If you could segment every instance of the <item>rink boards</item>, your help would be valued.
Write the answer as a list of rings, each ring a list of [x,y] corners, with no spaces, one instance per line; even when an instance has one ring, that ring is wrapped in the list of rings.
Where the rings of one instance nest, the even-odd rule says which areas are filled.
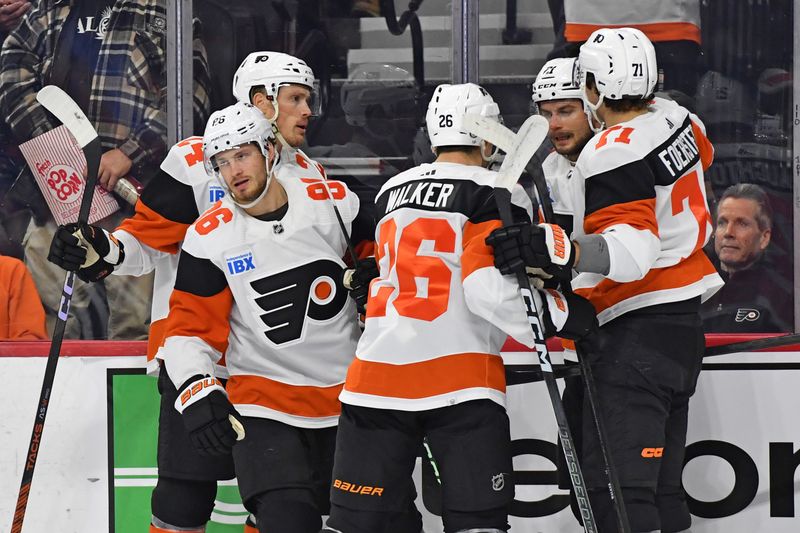
[[[149,498],[156,479],[155,442],[158,399],[155,379],[144,374],[144,343],[69,343],[62,353],[70,354],[60,361],[29,502],[24,532],[55,531],[62,533],[132,533],[146,530],[149,519]],[[795,533],[800,527],[794,478],[800,461],[800,425],[795,414],[800,401],[800,353],[793,351],[727,355],[707,359],[690,410],[688,460],[684,470],[684,483],[691,500],[694,533],[750,532]],[[555,486],[555,423],[543,382],[509,386],[508,401],[515,458],[516,497],[512,510],[512,533],[580,532],[569,508],[566,493]],[[0,391],[0,405],[4,405],[0,433],[0,530],[10,525],[44,369],[47,343],[8,343],[0,346],[0,368],[7,381]],[[208,533],[240,532],[246,514],[233,481],[221,487]],[[417,468],[416,476],[427,533],[442,531],[436,513],[437,492],[427,469]],[[509,351],[504,354],[508,365],[531,363],[531,354]]]

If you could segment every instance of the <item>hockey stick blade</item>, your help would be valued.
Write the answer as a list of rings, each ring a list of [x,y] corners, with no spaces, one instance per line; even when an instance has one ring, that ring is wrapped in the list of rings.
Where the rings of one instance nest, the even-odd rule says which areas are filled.
[[[27,507],[34,472],[40,448],[46,416],[50,405],[55,375],[73,291],[75,272],[67,272],[58,309],[57,318],[47,359],[31,437],[25,459],[19,493],[12,522],[11,533],[21,533]],[[97,179],[101,153],[100,140],[94,128],[75,102],[62,90],[53,86],[47,86],[40,91],[37,98],[43,105],[62,121],[76,139],[83,150],[87,163],[87,174],[78,216],[78,224],[87,223]]]
[[[42,88],[37,94],[36,98],[39,103],[54,115],[67,127],[82,149],[98,136],[95,130],[84,113],[76,103],[59,87],[53,85],[49,85]]]
[[[507,153],[513,150],[516,144],[516,134],[511,130],[496,120],[476,114],[466,114],[463,118],[462,126],[469,132],[490,143]]]
[[[506,154],[495,183],[497,187],[501,187],[510,191],[518,181],[529,161],[545,139],[549,128],[547,120],[540,116],[534,115],[527,118],[513,139],[510,147],[506,150]],[[464,123],[464,127],[471,133],[482,139],[492,142],[490,138],[499,131],[490,120],[466,120],[466,117],[474,117],[474,115],[466,115]],[[497,122],[493,122],[502,128],[506,128]]]

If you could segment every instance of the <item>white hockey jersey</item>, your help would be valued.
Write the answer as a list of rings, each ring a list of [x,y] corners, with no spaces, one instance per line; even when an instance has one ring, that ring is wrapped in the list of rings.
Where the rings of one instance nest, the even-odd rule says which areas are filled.
[[[229,378],[226,387],[230,400],[242,415],[269,418],[300,427],[326,427],[336,425],[340,409],[338,398],[347,368],[353,358],[359,333],[355,307],[341,283],[346,245],[324,185],[319,178],[277,178],[288,195],[288,210],[281,219],[266,221],[248,215],[226,197],[200,216],[186,233],[175,288],[171,297],[166,340],[158,355],[164,360],[170,377],[177,387],[194,375],[214,375],[214,363],[225,353]],[[340,182],[327,182],[348,229],[358,210],[358,198]]]
[[[189,226],[199,215],[224,196],[225,192],[216,179],[207,175],[203,167],[202,137],[188,137],[173,146],[160,166],[161,171],[148,186],[136,204],[134,215],[124,221],[114,232],[115,237],[124,245],[126,257],[123,263],[115,269],[114,274],[140,276],[155,270],[155,277],[151,308],[151,324],[148,341],[148,372],[152,373],[158,368],[154,357],[163,340],[165,321],[168,314],[168,303],[175,279],[181,243]]]
[[[572,201],[569,189],[569,183],[574,167],[574,165],[564,156],[554,151],[547,156],[542,164],[542,169],[549,191],[554,214],[571,216],[573,212]]]
[[[158,367],[155,356],[164,339],[165,320],[169,310],[169,298],[174,285],[181,245],[188,227],[197,217],[225,195],[225,190],[216,178],[207,174],[203,164],[202,137],[194,136],[183,140],[171,147],[160,167],[161,171],[148,186],[136,205],[134,215],[124,221],[114,232],[115,237],[123,243],[126,253],[125,262],[115,269],[114,274],[140,276],[155,270],[155,276],[151,307],[151,323],[147,347],[148,373],[155,373]],[[299,150],[285,149],[275,168],[275,176],[318,179],[324,169]],[[216,372],[217,377],[226,377],[223,359]]]
[[[589,299],[597,310],[599,323],[603,324],[626,312],[653,305],[686,300],[698,296],[708,299],[723,283],[703,250],[713,231],[705,193],[704,172],[713,159],[713,148],[699,119],[674,102],[656,98],[647,113],[598,133],[586,146],[579,157],[570,184],[575,217],[573,236],[584,234],[602,234],[611,257],[609,274],[581,273],[572,282],[575,292]]]
[[[501,226],[493,192],[497,173],[478,167],[447,163],[422,164],[400,174],[385,183],[375,200],[379,220],[375,238],[381,276],[371,283],[364,331],[340,398],[343,403],[370,407],[416,411],[433,409],[475,399],[489,399],[505,406],[505,373],[499,351],[508,334],[530,348],[534,341],[515,277],[501,275],[495,267],[492,249],[483,242],[491,231]],[[520,186],[516,186],[513,197],[515,216],[531,219],[532,203]]]

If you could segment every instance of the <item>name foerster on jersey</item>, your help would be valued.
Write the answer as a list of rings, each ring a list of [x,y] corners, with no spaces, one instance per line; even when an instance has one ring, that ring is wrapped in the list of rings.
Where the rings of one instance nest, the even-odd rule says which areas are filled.
[[[662,144],[656,152],[660,161],[673,178],[681,175],[689,168],[696,164],[699,159],[699,150],[693,134],[691,122],[687,119],[682,128],[668,139],[667,143]]]
[[[263,334],[273,343],[279,345],[300,341],[304,338],[306,317],[315,321],[322,322],[333,319],[343,310],[347,301],[347,292],[342,283],[342,266],[334,261],[326,259],[320,259],[249,283],[260,296],[255,301],[264,312],[259,317],[267,327]]]
[[[226,264],[228,271],[231,275],[235,275],[250,271],[255,270],[256,266],[254,261],[253,252],[247,252],[247,253],[225,258]]]

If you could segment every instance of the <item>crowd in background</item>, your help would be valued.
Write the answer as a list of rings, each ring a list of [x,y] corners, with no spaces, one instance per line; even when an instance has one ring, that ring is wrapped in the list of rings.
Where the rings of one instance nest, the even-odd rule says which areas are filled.
[[[64,87],[79,103],[98,129],[104,148],[100,184],[111,191],[118,179],[129,176],[148,186],[166,152],[166,0],[113,0],[75,4],[46,0],[11,0],[0,11],[0,110],[4,119],[0,127],[0,292],[7,294],[0,339],[47,339],[57,313],[63,272],[46,261],[47,250],[56,224],[17,147],[59,124],[35,103],[35,92],[48,82]],[[716,231],[706,251],[728,283],[704,308],[706,331],[741,333],[782,332],[794,330],[793,201],[791,156],[792,98],[792,2],[785,0],[697,2],[687,3],[697,22],[665,32],[656,27],[651,34],[661,68],[658,91],[694,111],[703,121],[715,149],[715,161],[707,173],[707,193]],[[335,35],[325,24],[326,17],[380,17],[380,2],[351,2],[299,2],[297,11],[285,13],[298,35],[328,42],[334,49],[320,59],[318,46],[307,45],[295,53],[335,83],[328,83],[326,116],[308,131],[308,154],[318,158],[357,158],[365,162],[354,167],[373,181],[355,176],[353,190],[365,199],[390,175],[431,158],[422,127],[427,100],[435,82],[419,87],[410,72],[389,63],[351,67],[339,60],[359,39]],[[146,339],[149,326],[151,277],[110,276],[101,283],[76,285],[66,338],[88,339]],[[214,1],[197,1],[193,60],[195,132],[199,134],[210,112],[230,98],[226,84],[231,70],[256,44],[249,33],[227,47],[209,26],[209,17],[220,16]],[[548,0],[554,31],[552,57],[575,56],[583,34],[574,13],[605,5],[618,16],[646,16],[647,11],[626,0]],[[530,101],[530,83],[513,82],[498,100],[501,110],[521,108]],[[281,30],[271,21],[262,48],[281,49]],[[110,230],[133,211],[123,200],[121,210],[100,223]],[[328,166],[342,175],[353,171],[353,163],[334,164]],[[230,11],[249,8],[243,1]],[[531,72],[520,74],[521,79],[531,80]]]

